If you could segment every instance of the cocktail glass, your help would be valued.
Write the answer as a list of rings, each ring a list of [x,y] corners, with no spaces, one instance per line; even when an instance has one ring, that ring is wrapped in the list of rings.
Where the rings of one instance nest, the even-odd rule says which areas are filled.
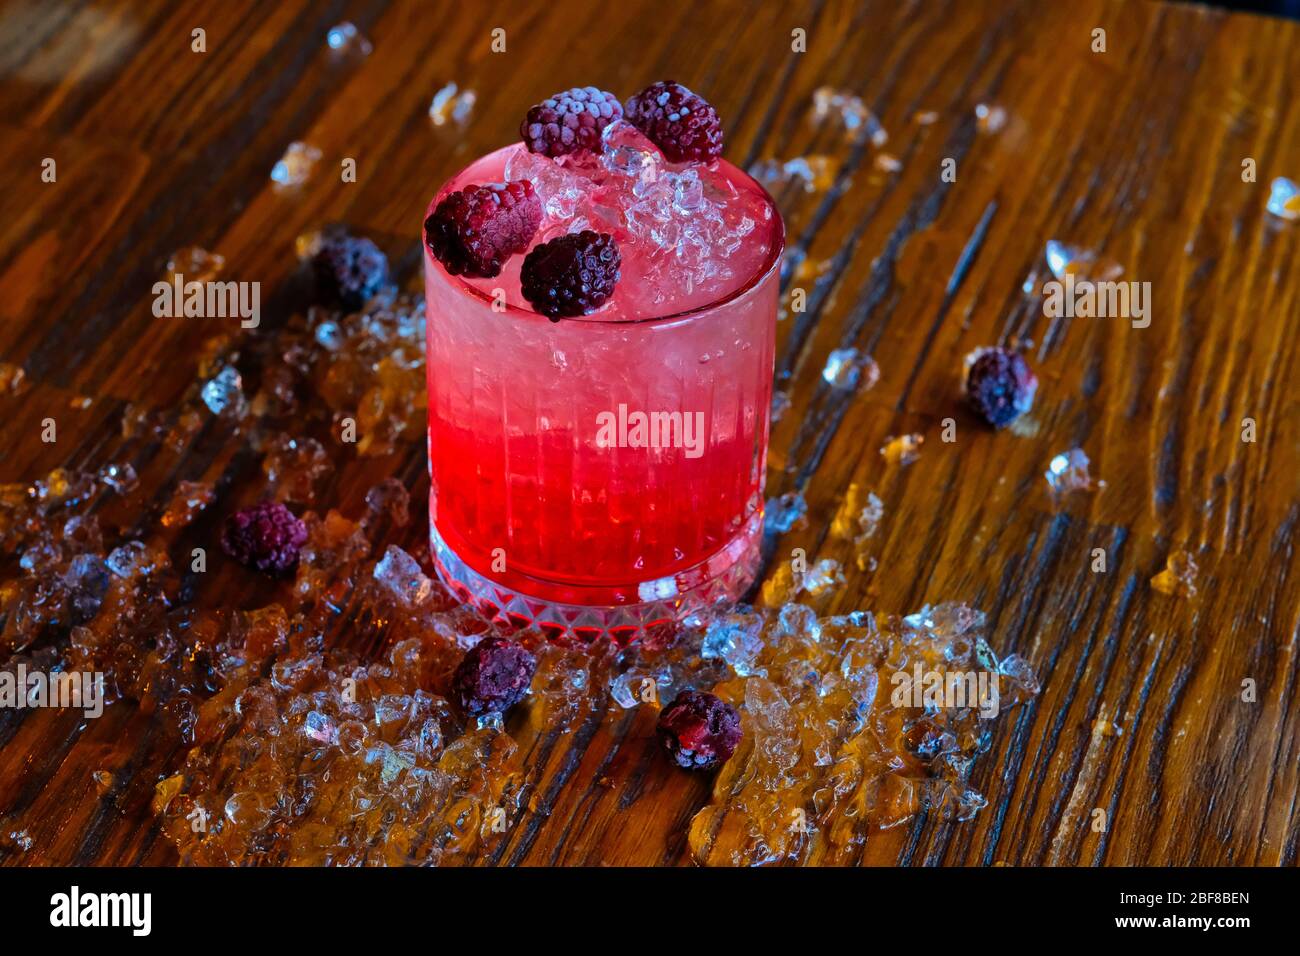
[[[533,177],[548,210],[535,242],[584,227],[612,232],[620,242],[623,274],[614,297],[594,314],[554,322],[533,311],[519,293],[520,255],[492,280],[451,276],[425,247],[428,349],[431,550],[440,576],[460,597],[503,623],[537,626],[554,638],[628,640],[706,603],[739,597],[752,581],[759,562],[783,224],[768,194],[746,174],[722,160],[693,175],[679,167],[654,168],[649,154],[604,156],[613,175],[591,158],[569,169],[512,145],[477,160],[445,185],[428,207],[465,185]],[[714,223],[691,215],[707,199]]]

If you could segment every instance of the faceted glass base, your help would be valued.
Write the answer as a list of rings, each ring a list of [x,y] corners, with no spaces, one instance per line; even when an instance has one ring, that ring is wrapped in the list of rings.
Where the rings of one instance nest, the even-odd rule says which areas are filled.
[[[531,595],[495,582],[466,565],[431,525],[431,550],[439,578],[460,598],[500,625],[512,630],[536,625],[550,640],[590,643],[606,636],[623,645],[647,633],[672,625],[695,610],[717,602],[738,600],[753,581],[761,560],[763,517],[761,509],[749,520],[740,534],[707,560],[673,576],[630,586],[643,600],[614,607],[562,603],[537,596],[553,586],[540,580]]]

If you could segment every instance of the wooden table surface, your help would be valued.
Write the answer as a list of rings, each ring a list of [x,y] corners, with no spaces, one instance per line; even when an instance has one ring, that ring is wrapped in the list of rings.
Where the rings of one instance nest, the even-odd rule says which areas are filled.
[[[815,602],[820,613],[863,607],[904,614],[929,601],[961,600],[987,612],[992,646],[1030,659],[1044,686],[1034,701],[1002,718],[972,778],[990,804],[969,824],[921,818],[867,840],[862,864],[1296,864],[1300,786],[1296,638],[1300,623],[1300,229],[1264,211],[1273,177],[1300,178],[1300,25],[1192,6],[1087,0],[746,3],[623,2],[497,3],[11,0],[0,21],[0,361],[22,366],[29,388],[0,397],[0,483],[36,480],[57,466],[133,461],[141,487],[95,507],[105,527],[140,532],[184,478],[217,482],[219,515],[261,474],[258,455],[207,434],[180,452],[121,436],[126,407],[171,408],[192,386],[204,341],[270,335],[285,318],[268,294],[263,329],[240,331],[230,320],[154,318],[150,290],[174,250],[196,244],[226,256],[225,276],[275,288],[295,269],[294,236],[324,221],[343,221],[376,236],[418,289],[418,228],[425,204],[440,182],[475,156],[510,141],[527,106],[555,90],[588,83],[627,94],[656,79],[673,77],[706,94],[725,119],[728,157],[739,164],[816,156],[814,183],[778,192],[789,235],[786,288],[806,288],[808,307],[778,324],[777,380],[792,406],[773,427],[767,494],[802,491],[811,519],[772,544],[844,562],[848,581]],[[5,863],[175,863],[148,805],[155,783],[180,765],[183,749],[150,745],[157,720],[122,702],[96,722],[49,710],[0,715],[0,836],[26,834],[29,849],[0,838]],[[614,712],[528,753],[538,772],[527,818],[485,862],[620,864],[685,863],[687,821],[708,799],[708,779],[673,771],[654,757],[653,714]],[[1043,246],[1052,238],[1093,250],[1152,288],[1150,327],[1102,318],[1049,319],[1025,282],[1047,278]],[[956,370],[973,347],[1022,342],[1042,381],[1029,427],[994,434],[960,407]],[[386,474],[427,495],[424,445],[416,439],[386,457],[351,457],[329,476],[325,504],[355,515],[365,490]],[[886,505],[871,572],[827,528],[851,482],[875,491]],[[1042,474],[1055,453],[1081,446],[1105,487],[1052,501]],[[830,352],[852,345],[876,357],[882,378],[869,392],[830,389],[821,376]],[[813,109],[821,88],[857,94],[889,135],[873,143]],[[276,598],[276,586],[217,572],[199,588],[202,603],[253,608]],[[315,144],[324,158],[305,187],[276,191],[267,173],[293,140]],[[1166,596],[1148,584],[1174,549],[1190,551],[1199,567],[1195,597]],[[431,123],[429,101],[450,81],[478,96],[467,122]],[[327,50],[327,28],[352,19],[376,48],[360,61]],[[888,465],[879,451],[887,436],[912,432],[926,436],[914,465]],[[424,510],[391,540],[415,548]],[[342,156],[358,160],[355,184],[334,175]],[[978,121],[978,104],[1002,110],[1004,123]],[[45,418],[57,419],[57,442],[40,441]],[[44,158],[57,160],[57,182],[41,182]],[[506,52],[491,52],[494,27],[506,29]],[[206,53],[191,51],[193,29],[206,30]],[[90,775],[103,768],[115,779],[106,793]],[[1092,52],[1094,28],[1106,30],[1106,52]],[[806,30],[806,52],[791,51],[794,29]],[[1243,418],[1256,422],[1256,441],[1242,441]],[[1106,549],[1107,570],[1093,572],[1095,548]],[[958,440],[941,441],[949,416]]]

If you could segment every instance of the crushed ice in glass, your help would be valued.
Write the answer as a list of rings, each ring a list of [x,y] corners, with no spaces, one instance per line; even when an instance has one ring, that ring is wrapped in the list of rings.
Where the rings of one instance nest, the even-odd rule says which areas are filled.
[[[732,277],[728,261],[758,224],[758,217],[770,215],[770,208],[743,200],[728,181],[704,176],[695,164],[674,165],[665,161],[659,150],[630,123],[619,121],[605,127],[600,157],[579,154],[556,160],[521,149],[511,154],[505,166],[506,181],[530,180],[543,202],[545,217],[540,231],[543,240],[586,229],[608,232],[622,242],[633,241],[651,250],[646,276],[653,284],[670,283],[689,293],[707,283]]]

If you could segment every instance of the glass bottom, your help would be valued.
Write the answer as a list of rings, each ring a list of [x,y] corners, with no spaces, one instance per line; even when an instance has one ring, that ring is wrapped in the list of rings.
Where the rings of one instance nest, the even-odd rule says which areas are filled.
[[[670,577],[631,583],[624,590],[638,595],[638,602],[613,605],[566,603],[548,599],[543,595],[556,589],[555,583],[533,578],[537,585],[518,589],[496,583],[470,567],[453,551],[431,523],[431,551],[438,575],[457,597],[503,627],[514,629],[536,626],[551,640],[590,643],[606,636],[622,645],[672,625],[695,610],[722,601],[737,601],[753,581],[761,561],[763,514],[760,508],[731,542],[705,560]],[[598,589],[607,594],[608,585]],[[572,585],[564,588],[572,594]]]

